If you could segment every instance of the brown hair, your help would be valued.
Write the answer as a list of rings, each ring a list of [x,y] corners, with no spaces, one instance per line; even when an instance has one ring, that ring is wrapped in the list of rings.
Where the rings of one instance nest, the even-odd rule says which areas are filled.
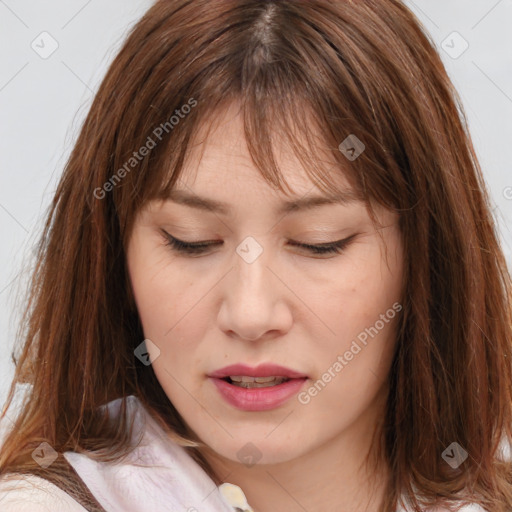
[[[176,183],[198,125],[230,102],[239,102],[244,115],[246,141],[256,166],[271,185],[286,190],[272,154],[272,133],[279,133],[292,145],[316,184],[329,193],[334,192],[318,155],[318,135],[361,195],[399,213],[405,260],[403,311],[389,383],[389,396],[382,440],[391,475],[382,512],[394,511],[401,493],[409,497],[415,509],[443,501],[446,507],[462,496],[479,502],[487,511],[502,512],[512,509],[511,465],[497,457],[499,441],[512,442],[511,283],[489,207],[489,200],[460,100],[430,39],[414,16],[399,0],[278,0],[159,0],[132,30],[101,85],[62,176],[44,228],[22,328],[24,340],[7,406],[12,398],[16,381],[33,385],[0,455],[0,472],[34,473],[67,486],[70,473],[56,463],[42,471],[30,454],[44,440],[58,452],[96,450],[99,457],[110,461],[129,451],[129,425],[122,417],[112,429],[99,405],[134,393],[161,424],[191,451],[216,482],[220,482],[193,446],[194,441],[151,370],[134,357],[134,350],[144,338],[127,276],[125,249],[136,212],[150,199],[165,197]],[[440,455],[454,441],[470,454],[459,469],[452,469]],[[337,147],[351,134],[365,144],[365,150],[351,162]],[[297,125],[307,139],[309,148],[296,144]]]

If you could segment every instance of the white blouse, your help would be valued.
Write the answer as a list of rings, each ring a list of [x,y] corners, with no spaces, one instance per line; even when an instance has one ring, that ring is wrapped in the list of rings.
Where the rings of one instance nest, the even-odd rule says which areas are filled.
[[[135,395],[127,398],[128,415],[135,415],[133,434],[135,443],[140,437],[140,442],[122,462],[114,463],[97,462],[83,454],[65,451],[64,456],[80,477],[96,499],[107,512],[152,512],[156,511],[185,512],[253,512],[239,486],[227,483],[218,486],[184,449],[168,438],[165,433],[147,412]],[[10,480],[0,479],[0,511],[5,512],[87,512],[85,508],[57,486],[44,479],[30,475]],[[119,411],[121,398],[107,404],[113,415]],[[466,505],[460,512],[485,512],[477,505]],[[406,508],[399,508],[396,512],[407,512]]]

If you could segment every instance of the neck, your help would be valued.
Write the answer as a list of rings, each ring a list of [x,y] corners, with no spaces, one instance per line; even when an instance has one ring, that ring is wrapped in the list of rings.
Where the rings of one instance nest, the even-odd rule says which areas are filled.
[[[232,483],[241,487],[250,506],[257,512],[301,512],[308,511],[337,512],[374,512],[381,509],[387,488],[389,467],[372,451],[378,446],[381,440],[380,429],[383,412],[382,407],[371,407],[347,428],[333,439],[300,456],[282,463],[248,466],[221,456],[207,447],[202,453],[220,480]],[[377,463],[365,464],[368,456]],[[372,439],[376,426],[378,430],[374,439]],[[384,403],[381,396],[380,405]]]

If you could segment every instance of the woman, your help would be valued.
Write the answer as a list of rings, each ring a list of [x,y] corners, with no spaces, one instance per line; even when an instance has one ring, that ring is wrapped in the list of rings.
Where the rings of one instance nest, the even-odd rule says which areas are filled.
[[[399,1],[346,1],[166,0],[157,2],[134,28],[101,85],[60,182],[43,235],[26,315],[25,343],[17,361],[15,383],[30,383],[27,399],[2,449],[3,505],[15,511],[31,500],[30,509],[105,510],[380,511],[391,512],[463,506],[463,510],[509,511],[512,506],[510,464],[500,449],[511,441],[511,334],[510,281],[491,214],[488,197],[458,98],[434,46],[412,13]]]

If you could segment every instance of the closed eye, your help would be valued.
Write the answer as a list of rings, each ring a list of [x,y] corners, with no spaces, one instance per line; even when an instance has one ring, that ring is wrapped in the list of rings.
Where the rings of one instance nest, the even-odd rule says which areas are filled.
[[[194,255],[201,255],[206,253],[211,247],[224,243],[221,241],[210,241],[188,242],[175,238],[164,230],[161,231],[164,236],[165,244],[171,247],[173,251],[185,254]],[[347,238],[333,242],[318,244],[307,244],[295,241],[289,241],[289,244],[303,249],[315,255],[338,254],[342,253],[346,247],[359,233],[355,233]]]

